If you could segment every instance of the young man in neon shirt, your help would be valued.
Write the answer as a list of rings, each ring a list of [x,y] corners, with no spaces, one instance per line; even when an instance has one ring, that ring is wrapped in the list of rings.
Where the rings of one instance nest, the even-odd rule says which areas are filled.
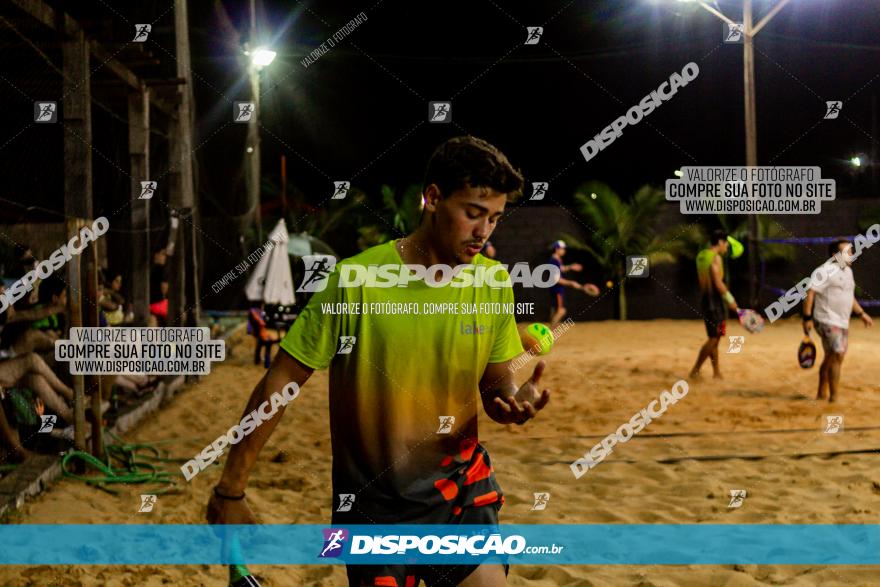
[[[497,148],[475,137],[459,137],[442,144],[430,159],[424,183],[424,211],[419,227],[408,236],[372,248],[339,263],[290,329],[269,372],[252,393],[245,414],[249,413],[290,382],[303,386],[315,369],[330,369],[330,423],[333,458],[333,525],[364,524],[496,524],[503,497],[487,452],[479,443],[477,427],[478,396],[486,412],[495,422],[524,424],[549,402],[549,391],[537,388],[545,363],[539,362],[529,380],[519,386],[507,364],[523,352],[513,314],[430,314],[324,315],[321,303],[481,304],[490,303],[513,304],[511,287],[433,287],[424,281],[410,281],[406,287],[340,287],[340,274],[343,267],[393,264],[497,266],[480,254],[508,203],[521,193],[522,177]],[[506,585],[506,567],[497,564],[424,566],[347,566],[350,585],[412,587],[423,579],[427,584],[493,587]],[[213,523],[255,523],[255,518],[243,497],[251,467],[280,418],[280,412],[232,447],[221,479],[208,506],[208,520]],[[506,271],[496,277],[508,280]]]

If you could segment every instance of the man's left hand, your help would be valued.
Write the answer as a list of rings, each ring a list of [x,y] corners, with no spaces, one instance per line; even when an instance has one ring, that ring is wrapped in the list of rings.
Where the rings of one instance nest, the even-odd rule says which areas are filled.
[[[867,313],[863,312],[860,317],[865,326],[865,327],[869,327],[873,326],[873,321],[872,319]]]
[[[543,373],[545,366],[545,361],[539,361],[534,370],[530,379],[520,387],[514,395],[506,398],[496,397],[494,401],[503,413],[507,423],[523,424],[536,416],[538,411],[544,408],[549,401],[550,393],[548,389],[538,392],[538,383]]]

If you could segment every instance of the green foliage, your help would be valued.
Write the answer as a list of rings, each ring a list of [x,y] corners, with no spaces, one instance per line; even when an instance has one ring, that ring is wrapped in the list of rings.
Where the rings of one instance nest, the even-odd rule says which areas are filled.
[[[391,224],[399,233],[407,234],[415,230],[419,223],[421,216],[422,193],[421,186],[417,184],[411,184],[404,191],[399,201],[394,191],[389,185],[382,185],[381,192],[385,211],[391,215]]]
[[[722,227],[725,231],[748,247],[748,216],[717,215]],[[759,248],[759,256],[765,261],[785,261],[790,262],[794,260],[796,252],[795,246],[777,243],[760,243]],[[785,230],[778,222],[768,216],[757,215],[758,240],[769,238],[785,238],[793,236],[790,232]],[[747,254],[740,258],[747,259]]]
[[[589,253],[618,285],[618,315],[621,319],[626,320],[625,271],[625,258],[630,255],[645,255],[652,266],[671,263],[682,257],[693,258],[705,240],[705,231],[696,223],[677,225],[661,233],[657,232],[656,225],[659,213],[666,202],[663,189],[645,185],[638,189],[629,201],[625,201],[606,184],[596,181],[590,181],[579,187],[574,195],[576,211],[592,233],[586,242],[570,234],[562,235],[572,249],[580,249]]]
[[[382,185],[381,192],[383,207],[381,214],[383,221],[377,224],[372,224],[358,228],[358,245],[361,250],[404,236],[414,231],[418,226],[421,215],[422,193],[420,184],[410,184],[399,197],[394,189],[387,185]]]

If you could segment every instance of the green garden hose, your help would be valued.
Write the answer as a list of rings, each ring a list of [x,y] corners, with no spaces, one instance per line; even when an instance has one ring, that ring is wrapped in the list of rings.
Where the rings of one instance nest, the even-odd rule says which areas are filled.
[[[174,474],[158,468],[152,462],[182,462],[186,459],[163,457],[154,443],[128,443],[108,430],[104,432],[116,442],[109,444],[104,443],[105,462],[84,451],[74,450],[65,454],[61,463],[63,476],[79,480],[113,494],[120,493],[108,486],[114,484],[157,484],[166,486],[152,492],[157,495],[176,491],[176,480]],[[68,470],[68,463],[76,459],[83,461],[85,465],[104,474],[100,475],[80,475]],[[117,461],[120,466],[114,466],[113,461]]]

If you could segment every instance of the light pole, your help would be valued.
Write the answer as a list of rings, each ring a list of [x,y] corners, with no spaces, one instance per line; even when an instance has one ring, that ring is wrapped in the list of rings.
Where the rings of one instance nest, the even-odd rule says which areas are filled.
[[[249,37],[249,43],[245,47],[245,54],[248,58],[248,75],[253,105],[253,112],[249,120],[247,133],[248,173],[250,180],[248,184],[248,202],[254,209],[254,215],[256,226],[258,243],[262,243],[262,234],[260,200],[260,189],[261,177],[260,158],[261,154],[259,128],[260,102],[260,86],[259,73],[262,68],[268,65],[274,60],[276,53],[264,47],[253,45],[259,37],[257,28],[256,1],[250,0],[249,5],[250,26]]]
[[[261,152],[260,147],[259,121],[260,111],[260,70],[271,63],[276,56],[275,52],[262,47],[251,50],[246,47],[245,54],[248,58],[248,73],[251,95],[254,106],[253,111],[249,120],[247,132],[248,174],[250,180],[247,185],[249,206],[254,207],[254,216],[256,225],[258,242],[262,242],[261,214],[260,205],[260,156]]]
[[[744,83],[746,166],[757,166],[757,143],[754,50],[753,39],[760,31],[790,0],[780,0],[757,24],[753,24],[752,0],[744,0],[743,11],[743,49]],[[758,268],[758,240],[757,235],[758,229],[757,216],[751,213],[748,217],[748,243],[749,301],[751,307],[756,307],[758,303],[757,272]],[[684,2],[695,2],[703,8],[726,23],[732,25],[736,23],[703,0],[678,0]]]

